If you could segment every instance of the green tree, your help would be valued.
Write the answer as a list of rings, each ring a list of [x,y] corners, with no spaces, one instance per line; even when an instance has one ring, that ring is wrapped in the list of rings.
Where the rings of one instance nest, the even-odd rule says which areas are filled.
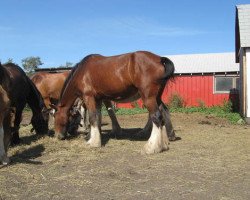
[[[22,65],[24,69],[24,70],[26,73],[30,73],[34,71],[36,69],[41,65],[44,64],[41,61],[40,57],[36,57],[30,56],[32,57],[28,57],[22,60]]]
[[[12,58],[8,58],[8,59],[6,63],[14,63]]]

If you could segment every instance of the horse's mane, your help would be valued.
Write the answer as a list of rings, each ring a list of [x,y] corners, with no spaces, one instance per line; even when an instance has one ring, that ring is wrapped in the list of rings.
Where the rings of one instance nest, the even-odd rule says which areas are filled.
[[[60,99],[61,99],[67,87],[69,82],[72,78],[78,69],[80,65],[83,66],[84,66],[84,65],[89,58],[95,55],[98,55],[96,54],[91,54],[85,57],[78,63],[73,67],[70,73],[67,77],[65,81],[60,95]]]
[[[78,67],[79,63],[77,63],[72,69],[71,71],[65,80],[64,85],[63,83],[63,87],[60,95],[60,100],[64,92],[69,81],[69,79],[70,81]]]

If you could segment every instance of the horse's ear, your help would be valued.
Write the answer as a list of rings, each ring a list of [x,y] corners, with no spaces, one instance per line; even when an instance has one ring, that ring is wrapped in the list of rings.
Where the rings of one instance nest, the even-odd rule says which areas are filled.
[[[56,105],[52,104],[50,104],[50,107],[54,109],[55,109],[56,112],[58,109]]]

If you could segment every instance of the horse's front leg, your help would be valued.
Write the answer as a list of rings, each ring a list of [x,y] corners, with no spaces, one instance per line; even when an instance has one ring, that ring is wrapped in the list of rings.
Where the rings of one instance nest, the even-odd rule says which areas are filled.
[[[89,112],[90,131],[90,138],[87,143],[90,147],[101,147],[101,136],[100,132],[101,130],[101,102],[96,102],[96,100],[92,97],[87,97],[89,98],[85,98],[86,106]]]

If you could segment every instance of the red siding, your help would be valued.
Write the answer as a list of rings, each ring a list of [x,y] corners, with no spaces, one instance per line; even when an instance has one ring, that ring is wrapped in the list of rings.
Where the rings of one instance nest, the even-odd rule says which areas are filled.
[[[166,87],[164,90],[162,98],[165,103],[168,103],[169,99],[171,95],[176,93],[182,97],[186,106],[199,106],[199,101],[204,102],[205,106],[209,106],[220,105],[222,104],[224,100],[229,100],[229,94],[214,94],[213,91],[213,75],[195,75],[189,76],[191,75],[187,75],[183,76],[176,76],[174,80],[168,82]],[[121,103],[117,104],[117,106],[118,107],[133,108],[131,107],[135,107],[129,103]],[[142,101],[140,99],[137,103],[141,106],[142,105]]]

